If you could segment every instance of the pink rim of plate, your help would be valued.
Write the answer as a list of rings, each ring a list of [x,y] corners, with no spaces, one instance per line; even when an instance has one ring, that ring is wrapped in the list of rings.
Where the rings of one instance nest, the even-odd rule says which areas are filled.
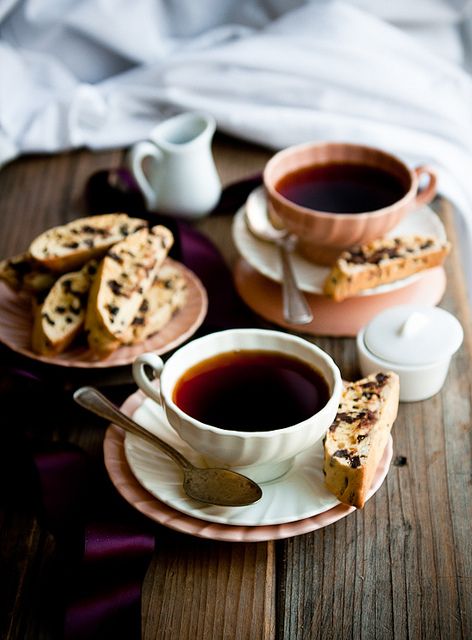
[[[303,333],[310,335],[344,336],[355,337],[360,329],[368,323],[370,319],[388,307],[399,304],[411,303],[435,306],[440,302],[446,287],[445,269],[441,266],[426,270],[417,276],[419,277],[401,288],[373,295],[352,297],[339,302],[318,294],[305,293],[306,300],[313,313],[313,321],[302,328]],[[233,277],[238,293],[245,303],[261,317],[280,326],[293,329],[294,325],[287,323],[283,317],[282,291],[280,285],[259,273],[243,258],[239,258],[234,268]]]
[[[124,449],[124,432],[113,424],[106,431],[104,442],[104,458],[107,471],[113,484],[123,498],[133,507],[156,522],[171,529],[201,538],[233,542],[256,542],[283,539],[317,530],[327,526],[345,517],[357,509],[343,504],[339,504],[323,513],[301,520],[275,525],[253,526],[239,526],[208,522],[183,514],[159,501],[142,487],[133,474],[126,460]],[[393,443],[391,435],[368,495],[369,500],[378,490],[387,476],[393,453]],[[146,397],[141,391],[137,391],[126,399],[121,408],[130,417],[142,403]]]
[[[33,321],[30,298],[13,292],[5,283],[0,283],[0,341],[14,351],[35,360],[60,366],[80,368],[104,368],[130,364],[140,354],[147,351],[153,351],[158,354],[163,354],[178,346],[195,333],[202,323],[206,315],[208,304],[207,293],[199,278],[181,263],[168,258],[165,264],[177,268],[186,281],[188,294],[185,306],[158,332],[139,344],[120,347],[106,359],[97,360],[86,347],[77,347],[56,356],[44,356],[34,353],[31,349],[31,334]]]

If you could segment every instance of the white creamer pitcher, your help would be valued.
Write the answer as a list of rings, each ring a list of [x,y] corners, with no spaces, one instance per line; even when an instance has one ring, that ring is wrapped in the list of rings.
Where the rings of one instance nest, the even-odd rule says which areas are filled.
[[[139,142],[132,146],[127,158],[127,163],[144,196],[149,210],[189,219],[199,218],[210,212],[217,203],[221,194],[221,183],[214,162],[211,149],[211,143],[216,127],[215,119],[208,114],[198,113],[183,113],[159,124],[151,132],[148,140]],[[146,172],[142,166],[146,160]]]

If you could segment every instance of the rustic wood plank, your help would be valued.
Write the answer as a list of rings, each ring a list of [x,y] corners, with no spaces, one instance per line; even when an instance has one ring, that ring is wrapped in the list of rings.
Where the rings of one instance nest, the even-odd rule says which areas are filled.
[[[222,543],[189,538],[184,536],[163,534],[157,538],[157,552],[149,570],[143,595],[142,613],[143,617],[143,640],[158,638],[165,640],[216,640],[230,638],[234,640],[272,640],[275,636],[273,603],[275,582],[273,543]]]
[[[124,155],[124,151],[120,149],[95,154],[85,151],[77,152],[77,161],[70,179],[68,206],[72,218],[88,214],[84,197],[86,185],[91,176],[97,172],[116,168],[122,165]]]
[[[25,156],[4,167],[0,175],[0,200],[2,204],[2,223],[9,232],[0,235],[0,258],[6,257],[25,250],[34,237],[51,226],[63,224],[80,215],[84,215],[83,190],[86,180],[94,172],[104,168],[118,166],[122,158],[123,151],[111,151],[95,155],[85,150],[49,156]],[[18,224],[19,218],[24,223]]]
[[[212,147],[212,151],[216,167],[223,185],[224,186],[243,179],[256,175],[262,171],[267,161],[275,152],[262,146],[257,145],[219,133],[216,134]]]
[[[5,522],[0,516],[0,556],[8,557],[8,562],[1,562],[3,568],[0,592],[1,596],[1,609],[7,614],[0,617],[0,638],[30,638],[40,640],[58,637],[60,618],[57,603],[54,596],[57,592],[51,576],[53,572],[52,563],[55,551],[55,544],[52,536],[46,532],[36,519],[26,512],[11,514]],[[11,531],[22,531],[24,535],[16,537],[11,535]]]
[[[458,316],[464,329],[464,344],[452,360],[445,391],[442,395],[443,407],[442,416],[445,455],[444,469],[447,479],[447,493],[444,497],[452,526],[444,540],[438,536],[437,543],[439,547],[445,544],[454,550],[454,564],[444,563],[442,581],[455,581],[458,594],[457,607],[444,611],[452,628],[460,627],[463,638],[472,638],[472,540],[470,524],[472,520],[472,380],[471,372],[472,346],[472,315],[464,278],[461,274],[463,269],[454,219],[454,209],[447,203],[443,202],[442,213],[448,236],[456,249],[451,255],[447,265],[448,281],[448,291],[443,305]]]
[[[470,426],[472,421],[470,364],[472,352],[470,315],[457,247],[451,211],[443,206],[443,216],[448,234],[455,248],[447,266],[449,287],[441,305],[455,313],[462,322],[466,334],[464,345],[453,359],[449,375],[442,393],[420,403],[402,403],[393,429],[394,445],[394,463],[383,486],[364,509],[326,529],[279,543],[281,558],[278,565],[278,637],[288,639],[337,638],[471,638],[471,563],[472,555],[470,529],[471,515],[471,475]],[[349,346],[353,340],[331,342],[317,339],[317,343],[333,355],[347,378],[356,373],[355,352]]]

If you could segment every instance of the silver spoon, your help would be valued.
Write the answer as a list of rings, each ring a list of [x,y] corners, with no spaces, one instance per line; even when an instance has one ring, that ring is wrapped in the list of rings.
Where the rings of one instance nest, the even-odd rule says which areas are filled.
[[[276,244],[279,250],[282,268],[282,291],[284,319],[289,323],[302,325],[310,323],[314,318],[303,294],[297,285],[290,256],[296,246],[296,237],[285,229],[276,229],[269,218],[263,188],[259,188],[251,193],[246,204],[245,213],[245,218],[248,228],[253,235],[262,240]]]
[[[127,431],[144,439],[160,449],[182,467],[184,474],[183,488],[189,497],[204,503],[226,506],[244,506],[256,503],[262,496],[262,490],[254,481],[232,470],[220,468],[197,468],[179,452],[174,448],[124,414],[116,406],[93,387],[80,387],[74,394],[74,400],[81,406],[115,424]]]

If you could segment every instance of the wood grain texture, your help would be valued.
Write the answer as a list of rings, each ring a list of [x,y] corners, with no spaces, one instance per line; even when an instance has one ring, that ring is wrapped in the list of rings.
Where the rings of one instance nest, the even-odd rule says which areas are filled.
[[[402,403],[393,429],[394,463],[384,485],[364,509],[326,529],[278,544],[278,637],[288,639],[337,638],[471,638],[472,539],[470,534],[472,459],[470,447],[472,418],[471,411],[471,321],[461,271],[460,257],[455,249],[447,265],[449,288],[441,305],[458,316],[465,330],[465,342],[452,361],[450,371],[443,390],[431,399],[416,403]],[[333,345],[321,343],[351,375],[356,375],[355,358],[344,340]],[[454,247],[459,247],[454,231],[452,210],[444,205],[442,216]]]
[[[274,563],[274,543],[234,544],[204,541],[174,534],[171,538],[163,536],[149,571],[143,599],[143,610],[144,640],[150,640],[158,637],[163,639],[195,640],[216,640],[230,638],[236,640],[272,640],[275,636],[274,595],[275,578]]]
[[[215,137],[212,149],[217,170],[224,187],[232,183],[261,173],[265,164],[275,152],[264,147],[256,145],[219,133]]]

